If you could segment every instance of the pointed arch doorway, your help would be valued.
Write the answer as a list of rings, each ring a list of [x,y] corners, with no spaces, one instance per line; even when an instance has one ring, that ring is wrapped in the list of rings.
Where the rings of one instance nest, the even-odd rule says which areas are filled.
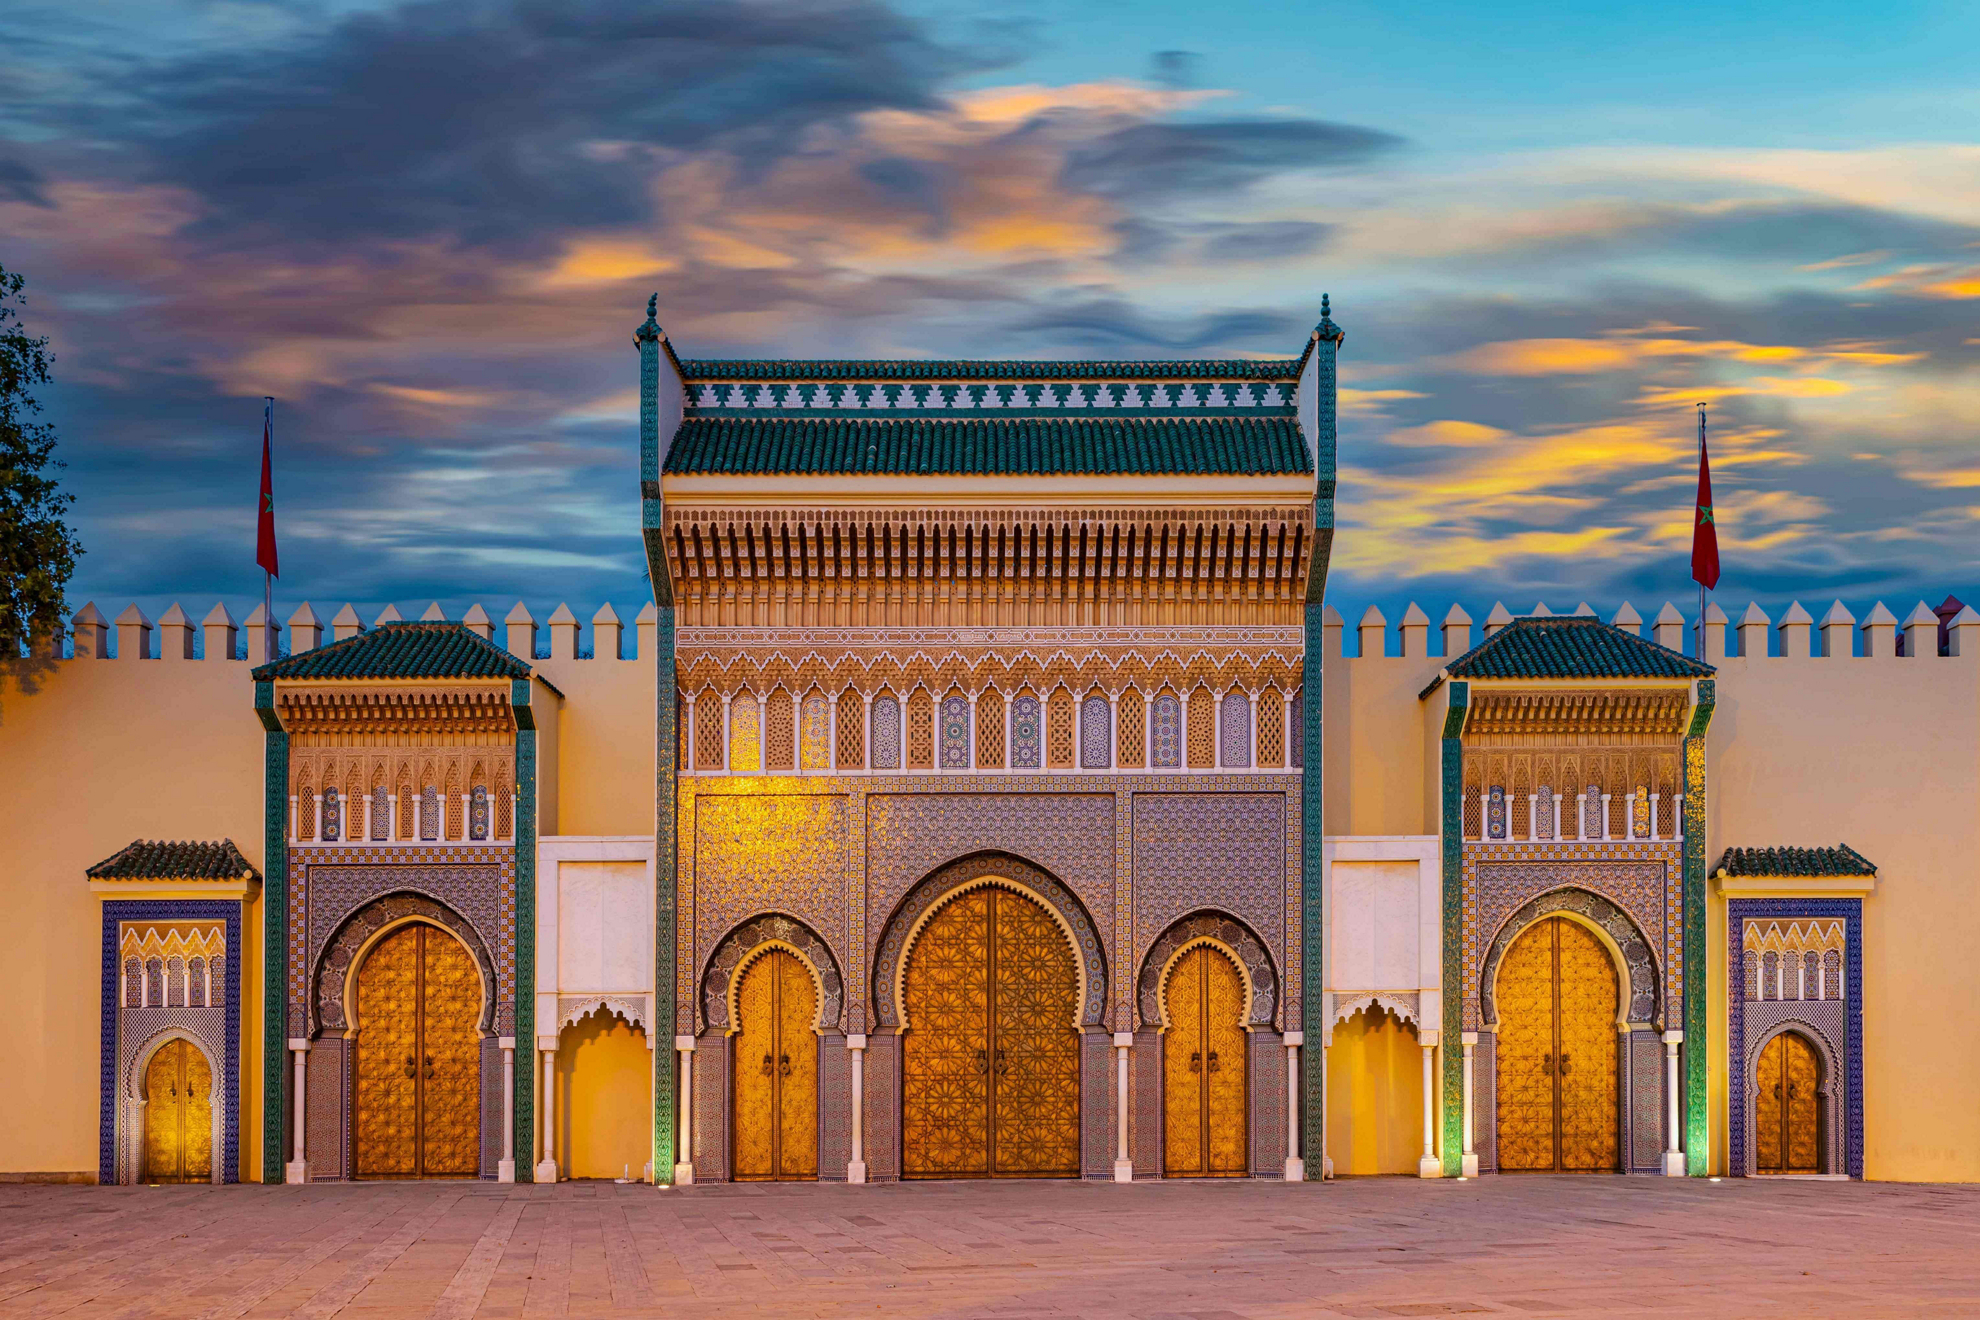
[[[1204,942],[1179,954],[1169,973],[1165,987],[1163,1177],[1243,1177],[1249,1174],[1246,1007],[1245,988],[1236,963],[1220,949]]]
[[[1501,959],[1495,984],[1500,1023],[1496,1042],[1498,1167],[1505,1172],[1618,1172],[1620,1165],[1618,1034],[1620,991],[1616,965],[1607,948],[1586,925],[1558,914],[1539,919],[1520,934]]]
[[[468,949],[442,928],[416,920],[390,931],[371,948],[356,973],[354,1148],[356,1177],[373,1179],[475,1177],[480,1169],[480,974]]]
[[[1065,931],[1038,901],[1017,891],[987,884],[948,899],[931,915],[913,942],[903,980],[903,1177],[910,1178],[1075,1177],[1080,1173],[1079,1088],[1081,978]]]

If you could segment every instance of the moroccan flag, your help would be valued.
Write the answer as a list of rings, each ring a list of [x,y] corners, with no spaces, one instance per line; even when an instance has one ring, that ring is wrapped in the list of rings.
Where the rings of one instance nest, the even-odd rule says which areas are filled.
[[[272,577],[279,577],[279,571],[274,516],[271,455],[272,439],[272,398],[265,402],[264,433],[264,446],[262,454],[257,547],[257,564]]]
[[[1691,562],[1693,579],[1709,590],[1715,587],[1720,575],[1720,565],[1704,427],[1704,415],[1700,413],[1700,461]]]

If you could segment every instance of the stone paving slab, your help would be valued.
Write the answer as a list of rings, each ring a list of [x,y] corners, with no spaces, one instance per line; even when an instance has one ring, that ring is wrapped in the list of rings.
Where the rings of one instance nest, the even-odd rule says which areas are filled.
[[[263,1317],[687,1317],[994,1317],[998,1320],[1276,1320],[1293,1317],[1749,1315],[1790,1307],[1794,1316],[1980,1315],[1980,1187],[1781,1181],[1491,1177],[1463,1182],[1357,1178],[1324,1186],[1255,1182],[1130,1184],[1056,1182],[702,1186],[680,1190],[581,1182],[542,1187],[453,1182],[220,1188],[0,1187],[0,1316],[233,1319]]]

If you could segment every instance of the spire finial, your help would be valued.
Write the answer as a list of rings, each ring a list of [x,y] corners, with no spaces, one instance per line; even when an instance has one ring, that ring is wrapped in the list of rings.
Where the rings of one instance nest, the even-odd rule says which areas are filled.
[[[635,330],[635,343],[654,343],[666,338],[657,321],[657,292],[650,295],[646,310],[646,321]]]
[[[1330,296],[1324,292],[1322,298],[1321,318],[1313,333],[1315,339],[1332,342],[1338,342],[1344,339],[1344,332],[1331,320],[1331,311]]]

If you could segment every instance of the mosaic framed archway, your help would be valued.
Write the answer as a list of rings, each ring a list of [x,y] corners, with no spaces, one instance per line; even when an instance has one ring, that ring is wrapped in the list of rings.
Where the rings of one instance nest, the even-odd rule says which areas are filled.
[[[766,913],[745,920],[720,939],[704,970],[701,988],[701,1009],[704,1029],[727,1032],[733,1028],[732,993],[740,968],[767,946],[783,946],[797,954],[813,974],[820,996],[819,1022],[825,1030],[843,1030],[845,1005],[844,983],[838,962],[823,939],[805,923],[783,913]]]
[[[1756,1168],[1754,1129],[1754,1077],[1761,1049],[1783,1030],[1797,1030],[1814,1045],[1823,1065],[1827,1126],[1822,1136],[1825,1171],[1861,1180],[1864,1174],[1862,971],[1862,899],[1729,899],[1727,904],[1728,976],[1727,1068],[1737,1083],[1728,1087],[1728,1172],[1733,1176],[1754,1176]],[[1763,988],[1745,985],[1743,965],[1749,927],[1838,922],[1844,927],[1839,985],[1821,987],[1817,997],[1769,997]]]
[[[1662,1029],[1656,960],[1647,941],[1632,918],[1613,902],[1589,890],[1565,888],[1538,895],[1513,913],[1494,936],[1482,964],[1479,988],[1482,1018],[1489,1028],[1498,1025],[1495,985],[1498,967],[1506,951],[1530,925],[1552,915],[1578,916],[1605,937],[1613,955],[1619,956],[1627,987],[1626,1022]]]
[[[1247,1027],[1270,1029],[1274,1026],[1279,1000],[1278,976],[1265,946],[1248,925],[1233,916],[1214,910],[1203,910],[1179,919],[1159,936],[1144,959],[1137,981],[1137,1007],[1140,1025],[1154,1028],[1162,1024],[1161,995],[1163,974],[1177,956],[1191,946],[1203,942],[1219,945],[1236,958],[1248,982]]]

